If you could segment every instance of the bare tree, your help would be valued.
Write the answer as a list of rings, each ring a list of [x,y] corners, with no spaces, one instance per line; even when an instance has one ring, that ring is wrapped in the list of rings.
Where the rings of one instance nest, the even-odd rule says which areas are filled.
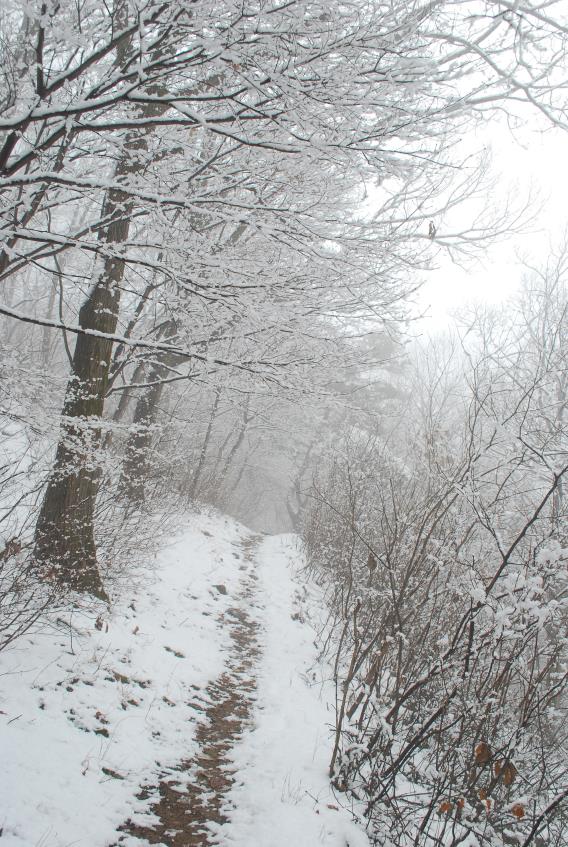
[[[6,6],[5,74],[10,83],[0,122],[0,181],[3,227],[0,278],[18,292],[26,273],[47,292],[57,271],[63,287],[59,317],[4,300],[0,314],[35,326],[56,328],[76,337],[57,453],[37,525],[35,552],[67,585],[104,596],[96,562],[93,518],[99,478],[100,432],[114,344],[196,363],[206,375],[222,368],[229,381],[244,371],[263,384],[305,386],[307,364],[317,365],[331,348],[329,322],[399,319],[404,313],[405,296],[414,285],[408,270],[425,267],[436,244],[467,248],[500,227],[492,219],[471,234],[436,232],[433,240],[427,224],[481,185],[476,168],[452,188],[451,145],[471,119],[519,99],[539,108],[549,121],[561,124],[565,93],[560,72],[565,40],[563,21],[552,16],[549,3],[492,3],[475,15],[466,2],[381,6],[369,0],[349,4],[304,0],[283,4],[187,3],[119,0],[101,9],[67,3],[20,10],[17,3]],[[175,343],[137,336],[132,319],[136,300],[150,286],[147,314],[160,302],[186,319],[187,332]],[[237,353],[228,360],[205,353],[199,326],[211,332],[235,311],[239,316]],[[362,216],[358,207],[370,188],[377,194],[374,215]]]

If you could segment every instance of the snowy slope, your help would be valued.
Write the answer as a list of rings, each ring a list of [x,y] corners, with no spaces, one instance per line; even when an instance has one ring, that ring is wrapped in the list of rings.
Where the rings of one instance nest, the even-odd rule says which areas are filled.
[[[0,775],[1,847],[109,847],[114,844],[143,845],[148,841],[116,830],[126,821],[151,823],[159,776],[198,753],[196,731],[204,716],[205,688],[224,672],[230,640],[223,619],[235,602],[246,545],[252,533],[228,518],[202,514],[189,517],[182,533],[159,555],[154,575],[109,613],[104,606],[60,615],[0,655],[0,745],[3,763]],[[264,538],[251,564],[258,569],[258,588],[251,611],[258,623],[259,656],[255,700],[248,730],[229,755],[237,768],[236,781],[225,802],[227,823],[213,827],[209,842],[237,847],[309,847],[320,844],[336,847],[367,845],[365,837],[336,806],[327,786],[326,769],[330,751],[332,714],[327,705],[328,689],[314,682],[322,672],[314,664],[313,629],[302,621],[291,566],[298,558],[293,537]]]

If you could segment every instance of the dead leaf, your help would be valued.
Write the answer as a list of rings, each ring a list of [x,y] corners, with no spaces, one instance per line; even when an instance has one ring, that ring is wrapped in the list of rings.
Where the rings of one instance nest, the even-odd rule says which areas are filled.
[[[492,754],[490,746],[484,741],[479,742],[475,749],[475,760],[477,764],[482,765],[486,765],[490,761]]]

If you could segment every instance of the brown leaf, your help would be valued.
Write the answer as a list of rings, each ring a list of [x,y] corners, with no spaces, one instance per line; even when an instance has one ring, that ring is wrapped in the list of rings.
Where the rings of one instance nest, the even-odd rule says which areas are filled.
[[[484,741],[480,741],[477,745],[475,749],[475,760],[477,764],[482,765],[486,765],[490,761],[492,754],[491,747]]]

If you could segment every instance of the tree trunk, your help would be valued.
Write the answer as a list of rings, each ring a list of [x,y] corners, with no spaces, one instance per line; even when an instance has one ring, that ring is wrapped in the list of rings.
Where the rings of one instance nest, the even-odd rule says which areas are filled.
[[[176,357],[166,353],[159,353],[148,368],[146,377],[147,387],[141,389],[135,407],[132,424],[132,431],[127,440],[119,487],[120,493],[133,503],[140,504],[145,500],[145,483],[150,470],[150,452],[152,444],[152,429],[156,421],[160,400],[166,383],[164,381],[170,372],[170,367],[176,363]],[[177,325],[175,319],[168,319],[161,327],[157,337],[170,343],[175,340],[177,333]],[[135,369],[139,377],[143,379],[146,370],[143,365],[141,370]]]
[[[95,504],[100,478],[100,470],[96,454],[101,442],[99,423],[102,416],[112,357],[113,341],[92,335],[78,335],[72,363],[72,374],[68,383],[62,416],[61,434],[54,464],[36,526],[34,557],[63,585],[106,599],[97,564],[94,531]],[[128,239],[135,201],[128,193],[118,189],[110,189],[105,197],[102,219],[108,222],[99,229],[98,238],[102,245],[103,267],[79,313],[79,325],[83,328],[114,335],[117,327],[122,282],[125,270],[125,259],[112,255],[114,245],[121,245]],[[143,172],[148,145],[146,131],[127,137],[122,154],[114,173],[115,181],[126,184],[129,178]],[[148,103],[140,110],[143,117],[161,116],[169,107],[159,103]],[[124,44],[116,55],[119,66],[124,61],[130,45]],[[125,3],[118,6],[117,19],[124,20],[128,10]],[[161,89],[157,88],[149,93],[162,94]]]
[[[198,461],[196,468],[194,472],[190,488],[190,500],[195,499],[199,490],[199,485],[205,462],[214,424],[217,416],[217,411],[221,396],[221,390],[218,386],[215,390],[215,397],[204,439],[202,444]]]
[[[36,526],[35,559],[47,565],[55,577],[66,586],[101,597],[106,597],[97,567],[94,534],[94,510],[99,474],[96,452],[100,444],[99,422],[102,415],[112,351],[112,340],[90,335],[78,335],[72,362],[72,374],[68,383],[62,415],[61,433],[54,464]],[[101,273],[79,313],[79,326],[114,335],[116,330],[120,300],[120,284],[124,274],[124,260],[115,258],[107,258]],[[118,219],[110,225],[102,237],[106,244],[121,244],[128,235],[130,220],[124,205],[129,200],[116,192],[110,192],[105,205],[105,214],[116,214],[122,198],[123,208]]]
[[[143,391],[136,404],[133,419],[133,429],[127,441],[120,483],[120,492],[132,503],[141,504],[145,498],[145,483],[150,471],[150,451],[152,444],[152,428],[155,423],[159,404],[165,384],[162,380],[168,372],[165,365],[155,363],[149,371],[148,382],[153,383]]]
[[[113,342],[107,338],[79,334],[77,339],[72,362],[72,374],[68,382],[62,415],[61,432],[54,465],[45,494],[36,527],[34,555],[37,561],[47,566],[49,573],[66,586],[101,597],[106,598],[98,570],[94,537],[94,509],[100,475],[95,453],[100,446],[100,420],[102,416],[112,354]],[[125,269],[125,260],[112,255],[103,260],[103,267],[79,313],[79,324],[82,328],[112,335],[116,332],[120,302],[120,289]],[[133,199],[122,191],[110,189],[103,205],[103,220],[111,221],[99,231],[98,240],[112,253],[112,246],[121,244],[128,238],[133,207]],[[115,173],[118,178],[134,174],[142,165],[136,154],[146,149],[146,139],[142,136],[128,141]]]

